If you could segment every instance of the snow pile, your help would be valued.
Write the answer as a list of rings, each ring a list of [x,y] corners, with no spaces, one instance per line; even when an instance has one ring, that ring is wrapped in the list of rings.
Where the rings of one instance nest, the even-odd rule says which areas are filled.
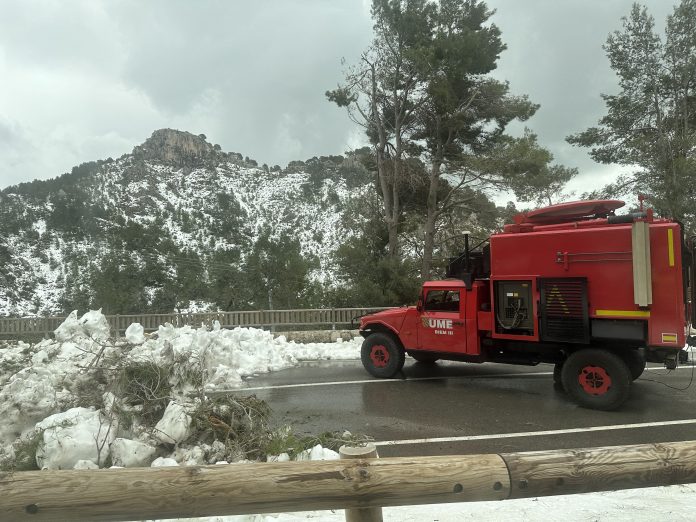
[[[292,459],[286,451],[278,455],[267,455],[267,462],[285,462],[293,460],[296,461],[313,461],[334,460],[338,460],[340,457],[339,453],[330,449],[324,447],[320,444],[316,444],[316,445],[299,453]]]
[[[56,340],[62,342],[85,338],[101,341],[108,339],[110,335],[110,328],[108,322],[100,310],[96,311],[90,311],[86,313],[78,320],[76,310],[70,313],[64,322],[55,330],[54,334]]]
[[[114,440],[115,428],[112,424],[113,421],[100,412],[85,408],[72,408],[65,412],[52,415],[37,424],[35,429],[42,432],[42,440],[36,451],[36,462],[40,469],[71,469],[81,461],[89,461],[98,466],[103,463],[109,451],[109,444]]]
[[[156,465],[171,465],[172,461],[184,465],[239,461],[245,458],[249,448],[238,448],[228,439],[224,444],[217,439],[216,428],[229,435],[228,422],[249,417],[243,399],[231,399],[226,403],[207,398],[207,393],[243,387],[245,379],[255,374],[289,368],[304,360],[359,359],[360,340],[346,342],[297,344],[262,330],[239,328],[224,331],[217,322],[212,329],[165,326],[145,337],[141,324],[133,324],[126,330],[126,342],[109,339],[109,325],[101,311],[91,311],[79,317],[75,311],[55,330],[55,340],[46,340],[34,345],[22,343],[0,350],[0,465],[21,462],[49,469],[84,469],[112,464],[121,467]],[[319,445],[297,455],[301,459],[334,458],[336,453]],[[264,416],[256,421],[234,427],[246,433],[268,428]],[[266,457],[256,452],[252,458]],[[205,435],[206,441],[196,439]]]
[[[143,361],[154,361],[160,364],[169,363],[184,359],[197,360],[206,373],[205,391],[211,391],[229,389],[243,386],[243,378],[257,374],[281,370],[296,366],[299,361],[314,360],[336,360],[359,359],[361,339],[355,339],[347,342],[298,344],[293,342],[288,342],[282,335],[276,338],[268,331],[250,328],[220,329],[220,323],[216,321],[211,331],[204,327],[196,329],[187,326],[176,328],[169,324],[160,327],[157,333],[150,339],[130,351],[129,356],[132,360]]]
[[[0,351],[0,368],[3,372],[0,382],[0,418],[4,420],[0,424],[0,446],[32,430],[35,423],[52,414],[60,412],[69,407],[74,398],[71,389],[79,379],[80,367],[88,365],[94,358],[100,347],[89,338],[82,327],[76,328],[70,317],[60,332],[74,340],[65,342],[46,340],[32,346],[23,344]],[[115,347],[104,348],[103,354],[111,353]]]
[[[153,460],[157,450],[154,446],[144,443],[123,438],[116,438],[110,445],[110,454],[113,465],[121,467],[139,467],[148,466]]]
[[[177,461],[172,458],[159,457],[151,463],[151,467],[174,467],[179,465]]]
[[[144,329],[139,323],[133,323],[125,330],[125,337],[128,342],[132,344],[137,345],[141,344],[145,342]]]
[[[161,420],[156,425],[154,429],[154,436],[161,442],[167,444],[176,444],[184,441],[190,437],[192,419],[183,406],[172,401],[168,405]]]
[[[317,445],[310,449],[304,451],[297,455],[294,460],[299,461],[307,461],[332,460],[336,460],[340,458],[340,455],[336,452],[332,450],[322,447],[319,443]]]

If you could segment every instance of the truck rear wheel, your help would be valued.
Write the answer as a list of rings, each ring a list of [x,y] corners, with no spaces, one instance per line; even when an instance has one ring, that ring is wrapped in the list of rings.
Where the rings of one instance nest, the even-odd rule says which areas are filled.
[[[621,353],[622,357],[628,367],[633,381],[639,378],[642,374],[646,366],[646,361],[637,350],[632,350]]]
[[[583,349],[571,354],[563,365],[561,377],[566,392],[582,407],[601,410],[613,410],[622,405],[628,398],[630,393],[631,375],[629,368],[622,358],[611,352],[599,349]]]
[[[369,335],[363,342],[361,349],[361,360],[364,367],[371,375],[380,378],[389,378],[393,377],[403,368],[405,360],[405,352],[391,336],[387,334],[377,332]]]

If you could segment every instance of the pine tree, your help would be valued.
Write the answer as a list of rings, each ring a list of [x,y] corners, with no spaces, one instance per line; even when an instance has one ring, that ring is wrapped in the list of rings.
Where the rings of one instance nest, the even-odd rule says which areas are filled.
[[[622,177],[605,189],[603,195],[610,196],[642,193],[648,195],[651,204],[662,214],[684,221],[692,230],[696,229],[696,210],[692,204],[696,194],[696,62],[696,0],[682,0],[668,19],[664,40],[655,31],[655,21],[646,8],[635,3],[628,17],[622,18],[622,29],[610,34],[604,48],[618,79],[619,92],[615,94],[603,94],[607,112],[598,125],[567,138],[570,143],[591,148],[591,155],[597,162],[637,167],[633,174]]]

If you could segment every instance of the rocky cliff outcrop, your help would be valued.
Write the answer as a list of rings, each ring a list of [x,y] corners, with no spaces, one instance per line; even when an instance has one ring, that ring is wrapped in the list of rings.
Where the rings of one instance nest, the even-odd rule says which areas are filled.
[[[141,145],[134,147],[133,156],[143,160],[177,166],[181,166],[198,162],[202,159],[217,155],[216,149],[206,139],[205,135],[195,135],[188,132],[171,129],[161,129],[156,131]]]

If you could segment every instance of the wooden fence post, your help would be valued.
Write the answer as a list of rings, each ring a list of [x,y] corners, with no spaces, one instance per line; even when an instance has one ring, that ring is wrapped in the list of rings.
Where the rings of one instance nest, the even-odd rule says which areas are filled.
[[[382,507],[372,507],[370,508],[345,509],[346,522],[383,522]],[[373,443],[369,443],[364,446],[340,446],[339,453],[341,459],[355,459],[378,458],[376,447]]]

